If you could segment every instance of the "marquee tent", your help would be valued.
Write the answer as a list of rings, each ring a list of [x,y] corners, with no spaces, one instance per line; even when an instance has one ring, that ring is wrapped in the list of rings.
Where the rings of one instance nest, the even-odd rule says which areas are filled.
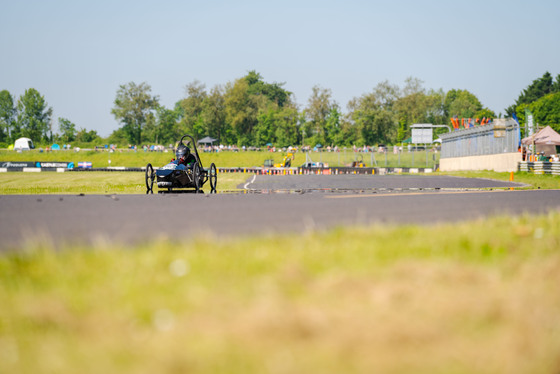
[[[199,140],[198,143],[201,144],[208,144],[212,145],[213,143],[214,142],[218,140],[213,138],[207,136],[207,137],[204,138]]]
[[[547,126],[531,136],[523,139],[521,144],[528,145],[535,144],[537,149],[536,150],[537,153],[543,152],[547,155],[556,154],[556,146],[560,146],[560,135],[549,126]]]

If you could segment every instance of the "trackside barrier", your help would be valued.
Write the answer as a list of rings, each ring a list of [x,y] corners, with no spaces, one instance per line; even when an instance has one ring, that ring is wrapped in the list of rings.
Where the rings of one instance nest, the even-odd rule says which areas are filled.
[[[430,168],[380,168],[362,167],[363,168],[352,167],[305,168],[303,167],[295,168],[274,168],[252,167],[236,167],[226,168],[222,167],[217,169],[218,173],[242,173],[264,175],[345,175],[349,174],[376,175],[410,173],[432,173],[434,170]],[[143,172],[147,169],[144,167],[137,168],[117,167],[95,168],[76,168],[72,169],[56,168],[41,168],[33,167],[11,168],[0,168],[0,172],[9,172],[13,171],[26,172],[40,172],[44,171],[61,172],[74,172],[83,173],[99,171],[120,172]],[[528,164],[543,164],[536,162]],[[560,163],[556,163],[558,168],[560,168]],[[535,165],[530,167],[535,170]]]
[[[530,172],[536,174],[541,174],[560,175],[560,162],[548,162],[544,161],[528,162],[519,162],[518,166],[518,170],[521,171]]]
[[[298,168],[270,168],[256,167],[254,168],[218,168],[219,173],[248,173],[262,175],[328,175],[351,174],[367,174],[371,175],[380,174],[380,175],[387,174],[414,173],[432,173],[434,170],[430,168],[378,168],[364,167],[360,168],[354,167],[339,167],[317,168],[300,167]]]

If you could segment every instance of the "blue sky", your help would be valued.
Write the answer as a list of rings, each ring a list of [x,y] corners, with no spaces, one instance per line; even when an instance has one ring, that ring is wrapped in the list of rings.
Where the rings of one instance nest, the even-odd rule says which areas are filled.
[[[251,70],[259,72],[267,82],[285,82],[285,88],[294,93],[298,104],[305,106],[314,84],[332,90],[333,97],[345,111],[348,100],[372,91],[379,82],[387,80],[402,87],[406,78],[412,76],[422,80],[427,89],[466,89],[475,94],[485,106],[499,113],[514,102],[523,88],[548,71],[556,77],[560,72],[560,2],[549,0],[519,1],[480,0],[460,1],[429,0],[421,1],[404,0],[284,1],[247,0],[229,1],[190,1],[160,0],[156,1],[0,0],[0,90],[7,89],[17,99],[28,88],[36,88],[54,110],[54,127],[58,129],[58,117],[68,118],[80,128],[93,129],[105,137],[119,126],[110,112],[119,84],[148,82],[163,105],[170,108],[183,97],[185,84],[198,80],[209,88],[238,79]]]

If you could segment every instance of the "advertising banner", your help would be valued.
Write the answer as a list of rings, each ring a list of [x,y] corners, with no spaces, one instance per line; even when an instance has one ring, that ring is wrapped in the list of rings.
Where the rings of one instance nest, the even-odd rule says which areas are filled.
[[[1,162],[0,163],[0,168],[14,169],[31,168],[36,167],[36,163],[34,162],[14,161],[3,161]]]
[[[36,162],[16,161],[0,161],[0,168],[12,169],[35,168],[56,169],[60,168],[69,169],[74,169],[74,162],[55,162],[57,161],[49,162],[40,162],[34,161]]]
[[[70,169],[74,168],[74,163],[72,162],[36,162],[35,167],[42,168],[65,168]]]

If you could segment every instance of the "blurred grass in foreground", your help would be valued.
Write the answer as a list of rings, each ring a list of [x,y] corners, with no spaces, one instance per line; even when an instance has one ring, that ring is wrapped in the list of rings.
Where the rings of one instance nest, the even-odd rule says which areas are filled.
[[[176,242],[158,241],[131,248],[100,241],[98,247],[73,247],[57,251],[39,244],[0,256],[0,372],[5,373],[448,373],[559,373],[560,365],[560,212],[540,216],[506,217],[431,227],[378,225],[358,228],[345,228],[299,235],[220,239],[211,237],[183,238]]]

